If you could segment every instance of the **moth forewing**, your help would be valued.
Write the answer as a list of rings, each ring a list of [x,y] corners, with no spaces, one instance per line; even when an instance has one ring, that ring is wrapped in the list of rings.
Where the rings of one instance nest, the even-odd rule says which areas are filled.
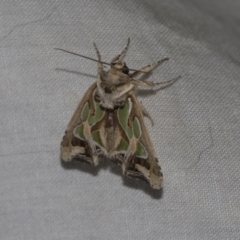
[[[156,83],[132,78],[144,73],[150,72],[156,66],[168,59],[165,59],[144,67],[139,70],[133,70],[135,73],[129,73],[130,70],[126,65],[122,58],[128,48],[130,40],[129,39],[127,45],[122,52],[112,59],[110,64],[101,61],[101,57],[96,45],[94,44],[97,54],[98,60],[74,53],[73,54],[98,62],[98,76],[96,82],[91,85],[80,102],[69,123],[66,131],[61,143],[61,157],[64,161],[81,160],[89,163],[94,166],[98,165],[99,161],[107,158],[121,166],[124,175],[142,179],[148,182],[153,189],[160,189],[162,186],[162,175],[160,167],[143,118],[143,114],[148,115],[147,111],[137,99],[135,95],[135,85],[151,87],[156,86]],[[108,71],[104,71],[103,64],[112,66]],[[170,86],[176,79],[167,82]],[[66,52],[73,53],[65,50],[58,49]]]
[[[73,131],[76,126],[82,123],[81,114],[83,108],[85,104],[85,103],[89,102],[91,107],[92,107],[92,97],[93,93],[96,88],[96,82],[90,86],[90,87],[80,102],[71,119],[70,122],[69,122],[61,143],[61,159],[65,161],[72,161],[72,160],[80,155],[80,156],[84,155],[86,151],[85,150],[84,146],[79,145],[79,140],[74,137],[74,133]]]
[[[147,158],[140,158],[139,156],[135,156],[134,163],[135,161],[135,173],[137,174],[141,173],[139,176],[148,181],[152,188],[156,189],[160,189],[162,186],[163,177],[160,166],[159,166],[157,157],[147,129],[143,118],[143,114],[142,113],[140,104],[133,91],[129,93],[129,98],[131,99],[132,103],[132,110],[130,119],[137,119],[141,130],[141,134],[138,136],[139,142],[143,145],[146,150],[148,155]]]

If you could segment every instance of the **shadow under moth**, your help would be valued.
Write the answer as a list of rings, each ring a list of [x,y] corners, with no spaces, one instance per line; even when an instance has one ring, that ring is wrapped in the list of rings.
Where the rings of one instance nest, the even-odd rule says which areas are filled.
[[[61,158],[65,161],[80,160],[89,163],[94,166],[98,165],[100,160],[109,159],[113,162],[121,166],[123,174],[130,177],[139,178],[148,182],[153,189],[160,189],[162,186],[163,176],[153,147],[143,117],[145,115],[151,119],[148,113],[142,104],[136,97],[135,92],[137,86],[152,87],[159,85],[166,87],[174,83],[180,76],[169,81],[157,83],[136,78],[145,73],[149,73],[154,68],[169,59],[166,58],[144,67],[139,70],[129,69],[124,61],[122,60],[129,46],[130,40],[129,38],[127,44],[123,51],[112,59],[110,63],[102,62],[100,54],[95,43],[94,45],[98,58],[98,60],[58,48],[56,49],[89,59],[98,62],[98,74],[96,82],[92,84],[85,94],[80,102],[69,123],[66,130],[61,143]],[[104,71],[104,65],[110,65],[110,70]]]

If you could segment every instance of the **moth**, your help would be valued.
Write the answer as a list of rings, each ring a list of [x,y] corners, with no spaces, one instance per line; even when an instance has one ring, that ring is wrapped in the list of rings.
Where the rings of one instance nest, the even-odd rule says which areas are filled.
[[[149,183],[153,189],[160,189],[162,186],[163,177],[154,148],[145,125],[143,116],[146,115],[151,119],[147,111],[137,98],[135,92],[137,86],[150,87],[154,87],[160,85],[168,86],[174,83],[180,76],[169,81],[157,83],[136,78],[145,73],[149,73],[154,68],[169,59],[166,58],[144,67],[139,70],[129,69],[123,59],[124,56],[128,49],[130,42],[129,38],[127,44],[123,51],[112,59],[110,63],[103,62],[98,49],[95,43],[94,44],[98,59],[94,59],[62,49],[57,49],[98,62],[97,74],[97,78],[96,82],[92,84],[84,95],[73,115],[67,127],[61,143],[61,156],[62,160],[67,161],[80,160],[88,163],[93,166],[97,166],[101,160],[109,159],[113,162],[121,166],[123,174],[127,176],[142,179]],[[110,69],[104,70],[105,65],[109,65]]]

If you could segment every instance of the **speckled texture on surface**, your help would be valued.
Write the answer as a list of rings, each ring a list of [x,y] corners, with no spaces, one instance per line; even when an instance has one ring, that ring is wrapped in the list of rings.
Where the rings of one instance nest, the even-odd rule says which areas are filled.
[[[56,1],[9,1],[3,0],[0,4],[0,151],[0,239],[13,240],[108,239],[184,239],[238,239],[240,235],[240,188],[240,67],[239,14],[240,6],[238,1],[186,1],[168,0],[160,1],[89,1],[66,0]],[[181,74],[182,78],[171,87],[160,91],[140,90],[139,97],[155,121],[154,127],[145,119],[164,174],[164,188],[160,192],[152,190],[146,183],[122,177],[121,169],[108,161],[104,162],[96,169],[81,163],[63,165],[59,158],[59,145],[67,124],[83,94],[95,79],[97,68],[96,63],[67,54],[53,50],[55,46],[96,58],[92,42],[96,42],[104,61],[108,61],[124,47],[129,36],[131,40],[131,45],[125,60],[130,68],[138,68],[165,57],[170,57],[170,61],[156,69],[148,79],[155,81],[165,81]]]

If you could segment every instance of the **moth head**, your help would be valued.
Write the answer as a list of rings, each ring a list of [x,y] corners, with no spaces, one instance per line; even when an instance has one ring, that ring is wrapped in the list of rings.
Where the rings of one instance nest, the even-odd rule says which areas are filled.
[[[125,61],[120,60],[120,61],[117,62],[112,64],[112,68],[113,68],[123,73],[124,74],[128,75],[129,73],[129,69],[126,64]]]
[[[124,61],[119,61],[115,63],[113,63],[111,64],[111,68],[107,71],[102,70],[99,77],[100,77],[101,85],[102,89],[106,92],[104,93],[110,93],[114,91],[117,87],[125,84],[129,82],[130,81],[128,73],[129,73],[129,69]]]

